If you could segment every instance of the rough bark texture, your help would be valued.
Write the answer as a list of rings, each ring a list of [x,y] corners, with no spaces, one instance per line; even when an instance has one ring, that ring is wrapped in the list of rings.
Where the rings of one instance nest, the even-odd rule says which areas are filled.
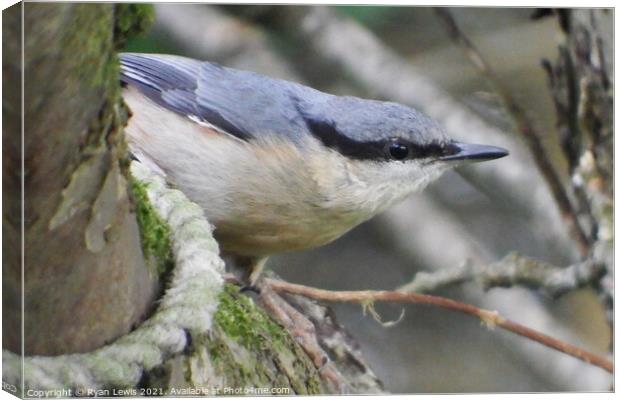
[[[92,350],[126,333],[147,314],[156,293],[158,274],[149,268],[142,255],[138,225],[133,214],[123,161],[125,154],[122,138],[122,123],[126,115],[120,99],[115,44],[122,29],[117,22],[127,18],[126,7],[106,4],[48,4],[26,3],[24,7],[24,175],[24,226],[25,232],[24,277],[24,353],[49,355]],[[5,324],[4,347],[20,353],[20,308],[15,299],[21,298],[21,272],[18,246],[10,245],[4,281]],[[10,197],[4,218],[15,231],[19,220],[19,197]],[[18,66],[22,56],[17,48],[18,52],[4,58],[4,68],[13,74],[6,79],[21,81]],[[14,194],[20,192],[20,182],[15,177],[15,161],[4,172],[10,177],[8,191]],[[19,132],[13,129],[8,140],[11,161],[21,143]],[[11,37],[20,40],[20,16],[18,12],[10,19]],[[16,99],[4,98],[5,109],[15,104]]]
[[[607,308],[609,321],[613,318],[613,90],[613,52],[612,45],[607,38],[611,38],[612,22],[608,14],[613,10],[597,9],[556,10],[560,26],[564,35],[559,47],[559,58],[553,64],[548,61],[543,62],[549,77],[549,82],[556,109],[558,133],[568,164],[571,186],[578,209],[580,222],[588,229],[591,243],[589,259],[598,264],[606,271],[599,282],[598,289],[602,301]]]
[[[3,119],[3,158],[3,222],[2,226],[3,234],[3,254],[2,258],[3,264],[3,347],[5,348],[10,339],[11,347],[17,350],[21,349],[21,293],[21,249],[22,245],[21,228],[21,131],[22,116],[21,65],[21,5],[17,4],[3,11],[2,16],[3,42],[2,46],[3,56],[3,91],[2,95]]]

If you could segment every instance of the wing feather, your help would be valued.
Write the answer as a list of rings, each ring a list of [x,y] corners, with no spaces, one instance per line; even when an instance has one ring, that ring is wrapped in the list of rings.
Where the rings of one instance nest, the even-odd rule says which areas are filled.
[[[121,63],[121,81],[138,88],[142,93],[161,106],[194,120],[202,121],[242,140],[249,140],[266,135],[284,135],[294,142],[298,141],[308,133],[307,126],[298,111],[297,99],[302,98],[318,103],[332,96],[292,82],[271,78],[255,73],[223,67],[217,64],[178,56],[153,54],[122,53],[120,57]]]
[[[125,53],[120,55],[121,65],[121,81],[127,84],[135,86],[145,95],[158,104],[181,115],[210,124],[227,133],[243,139],[248,139],[250,135],[225,118],[216,110],[212,109],[206,104],[200,104],[196,94],[199,85],[199,81],[204,74],[204,68],[206,64],[192,59],[177,56]]]

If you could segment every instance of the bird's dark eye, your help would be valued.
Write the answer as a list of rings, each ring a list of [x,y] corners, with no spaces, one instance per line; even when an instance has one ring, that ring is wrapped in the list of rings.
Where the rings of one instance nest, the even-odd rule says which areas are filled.
[[[407,144],[397,140],[392,141],[386,145],[386,152],[389,157],[396,160],[401,160],[405,159],[409,156],[410,150]]]

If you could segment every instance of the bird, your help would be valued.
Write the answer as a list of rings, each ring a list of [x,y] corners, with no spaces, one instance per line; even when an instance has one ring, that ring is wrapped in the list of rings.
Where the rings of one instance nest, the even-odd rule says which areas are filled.
[[[421,191],[448,169],[469,162],[493,160],[508,155],[508,151],[497,146],[461,143],[451,139],[439,123],[416,109],[392,102],[329,94],[297,83],[176,55],[132,53],[120,53],[120,77],[123,98],[131,112],[125,131],[129,149],[133,157],[160,174],[202,208],[207,219],[214,227],[214,234],[222,254],[245,272],[245,278],[251,286],[256,283],[269,256],[319,247],[335,240],[350,230],[412,194]]]

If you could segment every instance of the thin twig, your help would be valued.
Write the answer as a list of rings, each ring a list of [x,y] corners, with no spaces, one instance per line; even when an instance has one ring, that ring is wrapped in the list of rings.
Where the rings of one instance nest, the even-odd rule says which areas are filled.
[[[366,304],[376,301],[422,304],[436,306],[470,315],[476,316],[489,327],[499,327],[564,353],[613,373],[613,363],[602,357],[507,319],[503,317],[496,312],[482,309],[470,304],[463,303],[443,297],[417,293],[406,293],[394,291],[376,291],[372,290],[356,291],[332,291],[305,286],[272,279],[264,280],[274,291],[300,295],[323,301],[344,302]]]
[[[578,220],[576,212],[560,179],[552,165],[533,124],[527,116],[525,112],[502,83],[493,70],[470,40],[459,28],[450,12],[445,8],[436,8],[436,13],[445,24],[451,39],[460,46],[471,61],[493,85],[503,101],[507,112],[512,118],[517,131],[521,134],[532,154],[537,165],[549,187],[557,205],[562,215],[565,220],[582,256],[586,258],[590,249],[590,243]]]
[[[434,292],[440,289],[460,284],[474,280],[479,273],[478,269],[474,267],[473,263],[469,260],[454,268],[444,268],[429,272],[421,271],[417,272],[411,281],[403,285],[399,286],[396,290],[400,292],[411,293],[427,293]]]
[[[449,286],[466,282],[476,282],[482,285],[485,290],[495,287],[503,287],[524,286],[554,298],[576,289],[590,285],[595,285],[605,272],[604,266],[589,260],[564,267],[557,266],[535,259],[523,256],[515,252],[511,252],[498,262],[486,265],[475,265],[471,262],[467,262],[455,268],[445,268],[432,272],[418,272],[412,281],[399,287],[397,291],[412,293],[428,293]]]

